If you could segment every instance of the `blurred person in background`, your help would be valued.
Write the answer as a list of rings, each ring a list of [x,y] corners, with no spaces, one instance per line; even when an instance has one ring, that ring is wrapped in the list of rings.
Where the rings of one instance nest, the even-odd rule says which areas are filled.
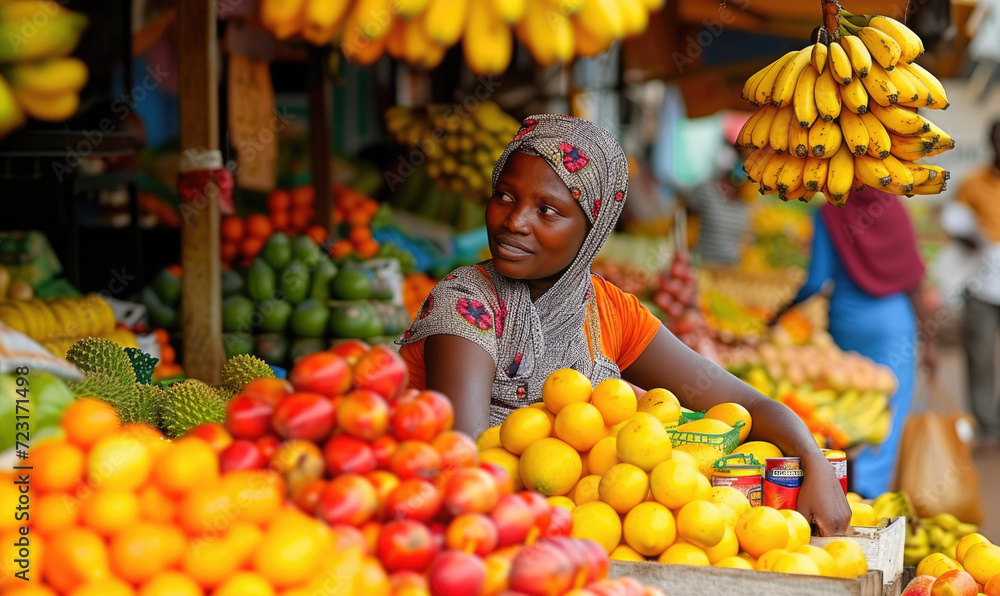
[[[746,178],[741,168],[742,164],[731,151],[727,151],[725,159],[718,174],[681,193],[685,207],[699,218],[699,227],[697,249],[702,264],[736,265],[741,261],[742,249],[742,241],[748,227],[749,206],[737,196],[738,188]]]
[[[845,206],[838,208],[827,202],[818,209],[815,218],[811,257],[807,279],[793,300],[774,316],[772,324],[788,309],[821,291],[831,281],[834,287],[829,296],[829,332],[839,349],[856,352],[890,368],[898,381],[897,392],[890,398],[892,428],[882,444],[865,448],[852,463],[854,491],[869,499],[889,490],[895,469],[905,420],[910,408],[915,382],[915,357],[918,350],[918,329],[926,329],[927,314],[922,297],[923,263],[918,253],[913,226],[905,209],[896,196],[870,188],[860,191],[852,191]],[[932,341],[924,341],[923,363],[933,375],[936,364],[936,353]]]

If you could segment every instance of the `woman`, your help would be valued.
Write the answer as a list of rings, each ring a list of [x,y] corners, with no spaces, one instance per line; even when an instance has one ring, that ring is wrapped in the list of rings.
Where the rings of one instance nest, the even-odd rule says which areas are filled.
[[[628,170],[624,153],[610,133],[587,120],[557,115],[540,115],[527,118],[495,166],[492,197],[487,208],[486,220],[492,259],[471,267],[462,267],[445,277],[432,291],[400,343],[415,388],[433,388],[453,398],[457,428],[474,435],[503,420],[511,410],[540,401],[542,383],[552,371],[570,367],[584,373],[595,384],[610,378],[621,378],[640,387],[663,387],[673,392],[686,407],[701,411],[721,402],[740,402],[754,417],[750,439],[772,441],[787,455],[801,457],[806,479],[799,496],[799,509],[825,535],[844,534],[852,514],[831,468],[804,425],[790,410],[757,392],[681,343],[636,299],[589,272],[591,263],[615,226],[627,193]]]
[[[852,192],[845,206],[838,208],[826,202],[818,211],[815,220],[811,260],[807,280],[789,305],[778,312],[773,321],[785,310],[819,292],[827,281],[833,281],[834,289],[829,299],[829,331],[836,344],[843,350],[857,352],[891,369],[898,381],[898,389],[889,401],[892,412],[891,431],[881,445],[865,449],[852,463],[854,491],[871,499],[888,490],[894,472],[903,428],[914,388],[917,331],[915,313],[924,330],[927,316],[920,293],[924,267],[917,251],[914,232],[906,210],[895,195],[868,188],[859,192]],[[936,357],[933,342],[924,341],[924,363],[933,372]]]

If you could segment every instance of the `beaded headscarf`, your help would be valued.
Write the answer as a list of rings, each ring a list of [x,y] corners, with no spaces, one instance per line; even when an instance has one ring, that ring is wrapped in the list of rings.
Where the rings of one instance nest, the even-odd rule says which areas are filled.
[[[541,387],[549,373],[562,368],[573,368],[589,377],[594,385],[605,379],[621,377],[617,364],[602,355],[599,320],[590,273],[591,264],[611,233],[622,211],[627,192],[628,165],[622,148],[607,130],[587,120],[544,113],[526,119],[493,168],[493,191],[510,155],[517,150],[544,158],[582,207],[592,226],[574,260],[557,282],[533,303],[526,283],[498,274],[490,261],[454,270],[436,285],[423,303],[414,322],[397,343],[411,343],[438,333],[463,337],[486,349],[496,364],[490,412],[490,425],[499,424],[512,410],[541,400]],[[594,350],[593,359],[588,344],[588,335]]]

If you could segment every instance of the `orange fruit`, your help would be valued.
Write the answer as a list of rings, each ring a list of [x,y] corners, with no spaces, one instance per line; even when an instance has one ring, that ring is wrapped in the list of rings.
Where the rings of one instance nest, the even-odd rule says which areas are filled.
[[[154,460],[161,453],[170,445],[163,433],[151,426],[139,423],[123,424],[120,428],[120,434],[136,440],[146,445],[149,449],[150,453]]]
[[[752,508],[743,512],[738,519],[735,530],[737,537],[742,548],[752,556],[758,559],[763,553],[777,549],[783,549],[788,545],[789,537],[789,525],[785,517],[777,510],[770,507],[762,506]]]
[[[240,241],[240,253],[246,258],[251,259],[259,253],[265,241],[263,238],[255,236],[249,236]],[[270,223],[268,223],[268,227],[270,227]]]
[[[137,438],[120,433],[115,433],[98,441],[89,452],[87,466],[87,481],[90,486],[109,488],[136,489],[146,481],[152,467],[152,455],[148,446]]]
[[[677,510],[697,498],[699,489],[697,478],[700,475],[696,467],[671,459],[660,463],[650,472],[650,489],[655,500],[673,510]]]
[[[14,586],[22,585],[26,583],[14,574],[24,570],[15,559],[22,558],[19,551],[21,547],[16,544],[22,537],[19,529],[14,529],[0,533],[0,592],[7,594],[4,590]],[[29,584],[39,584],[38,578],[42,570],[45,559],[46,545],[44,540],[39,536],[30,534],[28,538],[30,548],[28,556],[30,572],[27,576],[32,580]]]
[[[801,546],[809,544],[811,533],[811,526],[804,516],[795,510],[783,509],[779,512],[785,517],[789,527],[789,539],[785,549],[791,552],[795,551]]]
[[[273,585],[277,587],[289,587],[312,578],[314,571],[326,558],[333,543],[333,537],[329,527],[319,521],[296,512],[270,527],[266,533],[253,558],[253,567]]]
[[[13,512],[17,511],[20,497],[19,489],[9,481],[5,481],[0,484],[0,511],[9,512],[5,515],[0,515],[0,532],[10,529],[16,529],[23,523],[15,517]]]
[[[739,544],[734,531],[727,525],[725,528],[722,540],[714,546],[705,549],[706,554],[713,565],[723,559],[737,556],[739,552]]]
[[[806,544],[800,547],[793,552],[810,557],[817,566],[821,575],[829,577],[835,577],[837,573],[837,566],[831,555],[819,547]]]
[[[594,405],[587,403],[573,403],[567,405],[557,414],[554,426],[554,430],[556,437],[564,441],[580,452],[588,451],[600,440],[604,438],[606,434],[604,421],[599,410]]]
[[[173,443],[170,449],[164,451],[156,461],[153,471],[153,478],[160,488],[170,494],[182,493],[198,485],[210,482],[218,478],[218,459],[209,444],[200,438],[187,437]]]
[[[315,200],[315,188],[311,185],[303,185],[290,189],[291,203],[294,206],[309,206],[313,204]]]
[[[710,563],[707,554],[701,549],[696,546],[685,543],[675,543],[666,549],[656,560],[661,563],[672,564],[693,565],[708,566]]]
[[[221,259],[225,264],[234,260],[239,256],[239,245],[237,242],[225,241],[220,244],[220,255]]]
[[[584,459],[584,462],[589,473],[595,475],[603,475],[606,471],[619,462],[617,455],[616,438],[612,436],[607,436],[598,441],[587,453]]]
[[[66,434],[66,440],[82,448],[88,448],[102,438],[111,434],[120,427],[120,421],[115,408],[103,400],[88,398],[75,400],[64,412],[61,424]]]
[[[65,491],[75,486],[83,479],[84,465],[84,454],[79,446],[59,440],[42,441],[32,447],[28,463],[34,466],[31,476],[32,487],[44,491]]]
[[[989,582],[992,577],[1000,572],[1000,547],[988,542],[981,542],[971,546],[964,555],[963,563],[966,571],[979,583],[984,585]]]
[[[181,563],[181,570],[203,588],[213,588],[219,585],[237,570],[240,563],[231,556],[231,543],[223,537],[218,538],[200,538],[188,542],[182,554]]]
[[[550,436],[552,432],[553,425],[550,419],[543,410],[536,408],[520,408],[510,413],[501,425],[499,434],[500,442],[504,449],[516,455],[520,455],[534,442]]]
[[[33,512],[32,518],[33,529],[46,536],[58,531],[65,529],[76,524],[79,516],[80,502],[72,496],[66,493],[48,493],[36,498],[31,505]]]
[[[598,384],[594,389],[591,396],[591,402],[599,411],[607,426],[613,426],[632,417],[637,412],[637,399],[634,391],[628,383],[620,379],[608,379]]]
[[[245,233],[243,219],[237,216],[229,216],[222,219],[221,230],[221,237],[225,240],[232,242],[237,242],[243,239]]]
[[[677,536],[677,528],[674,516],[665,506],[656,502],[643,502],[636,506],[625,515],[623,526],[623,535],[625,543],[639,553],[645,556],[659,556],[674,542]]]
[[[964,536],[959,540],[956,546],[956,555],[955,559],[961,564],[963,564],[965,555],[972,546],[981,542],[990,542],[987,538],[981,534],[977,533],[971,533]]]
[[[5,596],[58,596],[53,590],[43,585],[22,585],[26,583],[18,579],[20,586],[15,588],[11,591],[5,592]]]
[[[197,535],[213,531],[216,525],[227,524],[234,514],[238,515],[240,510],[228,492],[217,482],[197,486],[185,494],[178,509],[180,526],[190,534]]]
[[[106,488],[102,487],[82,500],[80,511],[83,522],[90,528],[105,536],[110,535],[123,528],[133,523],[138,519],[140,510],[139,498],[130,490],[115,488]]]
[[[602,476],[596,474],[593,474],[582,477],[568,496],[576,506],[599,500],[599,487]]]
[[[715,504],[708,501],[695,500],[685,504],[678,512],[676,518],[678,535],[688,542],[703,549],[708,549],[717,545],[724,538],[727,527],[721,512]]]
[[[822,548],[833,558],[837,565],[837,576],[843,578],[854,578],[866,574],[868,570],[866,557],[860,545],[853,540],[844,538],[832,541]]]
[[[369,227],[363,226],[357,226],[351,228],[348,234],[348,239],[357,244],[372,239],[372,233]]]
[[[271,520],[284,503],[285,485],[283,478],[279,474],[269,471],[245,470],[227,473],[222,479],[222,487],[233,501],[239,508],[239,519],[256,523],[262,523]]]
[[[160,489],[156,486],[151,484],[144,487],[139,491],[138,496],[140,508],[140,517],[146,521],[162,523],[170,523],[174,518],[176,513],[177,505],[175,501],[171,499]]]
[[[49,540],[43,562],[43,572],[46,582],[57,590],[64,593],[81,584],[110,577],[110,571],[107,551],[103,540],[97,533],[90,529],[75,527],[55,535]]]
[[[521,455],[518,466],[521,478],[526,489],[540,491],[544,496],[565,495],[580,481],[582,470],[582,461],[578,452],[564,442],[554,438],[543,438],[529,445]]]
[[[165,571],[154,576],[144,583],[139,591],[137,596],[203,596],[204,592],[196,582],[186,575],[177,571]]]
[[[817,564],[808,556],[800,553],[790,552],[781,556],[776,560],[770,570],[776,572],[789,573],[803,575],[820,575],[820,571]]]
[[[616,451],[618,459],[622,462],[629,463],[637,466],[647,473],[652,471],[655,466],[662,462],[670,459],[672,450],[670,438],[660,421],[651,414],[639,412],[622,427],[616,438]]]
[[[273,230],[278,231],[283,231],[289,228],[291,221],[290,215],[288,211],[275,211],[270,213],[269,217]]]
[[[117,576],[135,583],[143,582],[177,563],[186,540],[182,532],[174,526],[147,522],[137,522],[123,529],[112,537],[109,551],[112,566]]]
[[[330,246],[329,251],[331,258],[338,259],[347,256],[354,252],[354,244],[346,239],[335,240]]]
[[[267,207],[269,211],[289,210],[291,204],[291,197],[288,191],[281,189],[276,189],[269,194],[266,200]]]
[[[312,209],[306,208],[293,208],[289,214],[289,227],[296,232],[303,230],[311,224],[313,215]]]
[[[574,369],[564,368],[551,373],[543,383],[542,392],[542,399],[545,407],[556,416],[562,408],[571,403],[585,403],[590,401],[593,388],[588,378]]]
[[[238,566],[243,565],[256,550],[263,538],[264,534],[263,530],[256,524],[238,519],[232,523],[232,524],[225,536],[230,545],[231,553],[232,558],[236,561]]]
[[[743,422],[744,425],[740,428],[739,435],[739,443],[745,441],[751,431],[752,421],[750,413],[742,405],[730,402],[716,405],[709,409],[705,414],[705,418],[717,420],[723,422],[732,427],[736,427],[736,422]]]
[[[715,567],[754,570],[754,565],[745,559],[738,556],[730,556],[717,561],[714,565]]]
[[[68,596],[134,596],[135,593],[132,586],[119,579],[113,577],[109,577],[98,581],[90,582],[76,588],[69,592]]]
[[[257,573],[248,571],[238,571],[227,579],[212,592],[212,596],[273,596],[277,593],[271,585],[264,577]]]
[[[374,258],[378,253],[380,247],[379,243],[373,240],[366,240],[356,244],[356,249],[358,253],[362,258],[367,259]]]
[[[259,214],[251,214],[245,221],[246,235],[250,237],[254,237],[263,241],[269,237],[273,231],[271,224],[266,215]]]
[[[647,391],[637,402],[637,412],[647,413],[654,416],[662,423],[674,423],[678,421],[681,413],[680,405],[679,401],[673,393],[665,389],[658,388]]]
[[[636,465],[620,462],[603,474],[598,486],[598,492],[600,500],[608,504],[621,515],[625,515],[631,510],[645,500],[650,490],[649,478],[645,472]]]

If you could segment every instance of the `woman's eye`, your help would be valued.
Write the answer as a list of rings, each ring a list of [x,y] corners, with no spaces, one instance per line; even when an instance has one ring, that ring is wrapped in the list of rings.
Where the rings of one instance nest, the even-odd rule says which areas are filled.
[[[498,201],[504,203],[509,203],[514,201],[508,194],[504,193],[498,193],[494,196]]]
[[[547,205],[542,205],[539,209],[540,212],[544,215],[553,214],[557,214],[558,212],[553,208]]]

